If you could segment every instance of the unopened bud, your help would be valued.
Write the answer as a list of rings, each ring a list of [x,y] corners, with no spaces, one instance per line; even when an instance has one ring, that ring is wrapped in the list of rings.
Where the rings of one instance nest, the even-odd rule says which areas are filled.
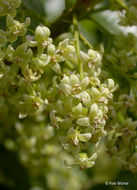
[[[71,86],[70,86],[66,84],[60,83],[59,88],[59,89],[65,93],[66,95],[70,95],[71,94],[71,90],[72,90]]]
[[[87,133],[83,134],[80,134],[79,136],[79,140],[83,142],[88,142],[91,138],[92,134],[91,136],[91,133]]]
[[[47,40],[50,35],[50,31],[47,27],[43,26],[38,26],[36,29],[35,33],[35,37],[36,41],[40,42],[41,43],[42,43]]]
[[[82,113],[82,104],[80,103],[75,107],[73,108],[73,112],[79,115],[80,114]]]
[[[66,48],[67,45],[68,47],[68,43],[69,39],[67,39],[63,40],[63,41],[59,43],[59,48],[63,48],[62,49]]]
[[[57,74],[61,74],[61,69],[60,64],[56,63],[52,66],[51,67]]]
[[[79,79],[77,75],[73,74],[71,74],[70,78],[70,82],[71,86],[76,86],[74,85],[79,84]]]
[[[95,117],[97,115],[98,111],[98,107],[96,103],[95,103],[91,105],[90,110],[90,117]]]
[[[0,16],[4,16],[8,14],[10,14],[14,16],[15,16],[15,12],[16,13],[15,9],[20,6],[21,2],[21,0],[11,0],[13,1],[9,0],[2,0],[4,1],[1,0],[0,3]]]
[[[95,62],[99,63],[101,60],[101,56],[98,52],[91,49],[89,49],[88,54],[88,55],[91,59],[94,63]]]
[[[103,118],[103,114],[102,110],[99,110],[97,116],[98,117],[101,119]]]
[[[93,87],[92,86],[91,91],[93,97],[97,97],[100,96],[100,92],[97,88]]]
[[[61,83],[62,83],[70,85],[70,80],[68,76],[64,76],[62,80],[61,79]]]
[[[80,87],[81,85],[82,89],[84,89],[88,86],[89,82],[89,78],[87,77],[85,77],[81,82]]]
[[[88,63],[90,59],[88,55],[82,51],[80,51],[80,58],[82,62],[87,63]]]
[[[97,158],[97,153],[95,153],[90,157],[89,156],[88,160],[93,161],[95,161]]]
[[[112,79],[108,79],[108,89],[111,90],[114,88],[114,81]]]
[[[48,55],[53,56],[55,54],[55,50],[56,50],[54,45],[53,44],[49,44],[51,45],[48,45],[47,50]]]
[[[80,94],[80,98],[81,98],[83,103],[87,106],[89,107],[91,102],[91,99],[89,95],[86,91],[82,91]]]
[[[89,126],[90,125],[89,120],[89,118],[88,117],[84,117],[79,119],[75,122],[79,125],[82,126]]]
[[[70,45],[69,45],[65,48],[65,52],[69,53],[67,54],[75,52],[75,50],[74,46]]]
[[[103,88],[102,95],[106,97],[109,95],[109,92],[108,88]]]

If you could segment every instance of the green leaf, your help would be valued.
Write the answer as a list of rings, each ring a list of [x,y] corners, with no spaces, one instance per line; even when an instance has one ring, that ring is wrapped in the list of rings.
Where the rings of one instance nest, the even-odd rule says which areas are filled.
[[[66,0],[65,3],[65,9],[68,9],[74,6],[77,1],[78,0]]]
[[[51,23],[52,23],[58,18],[59,18],[65,9],[65,0],[51,0],[53,1],[49,0],[46,0],[44,4],[45,14],[46,12],[47,20]]]
[[[45,16],[45,12],[44,7],[45,0],[38,0],[40,1],[34,0],[28,0],[30,1],[26,0],[23,0],[24,5],[29,9],[35,12],[37,12],[37,13],[42,15]]]
[[[115,11],[105,10],[107,11],[102,11],[98,13],[93,14],[91,17],[93,20],[105,30],[113,35],[118,35],[121,31],[121,27],[122,26],[118,25],[119,18],[116,12]]]
[[[126,27],[119,25],[120,18],[119,16],[119,12],[117,11],[106,10],[104,11],[100,11],[102,12],[94,13],[95,14],[91,15],[91,19],[95,21],[95,23],[96,23],[104,30],[109,33],[113,35],[117,35],[121,33],[121,32],[125,34],[130,33],[131,33],[135,34],[137,31],[137,27],[136,29],[133,25],[132,27],[126,26]]]
[[[85,19],[83,20],[82,20],[77,24],[79,24],[79,28],[80,32],[86,39],[86,40],[94,46],[96,46],[98,43],[98,35],[97,37],[98,33],[98,29],[96,25],[93,21]]]

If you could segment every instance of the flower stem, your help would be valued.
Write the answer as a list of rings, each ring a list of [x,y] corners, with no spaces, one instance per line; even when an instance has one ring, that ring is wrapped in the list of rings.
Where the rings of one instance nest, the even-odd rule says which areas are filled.
[[[93,49],[93,47],[84,36],[80,33],[79,36],[84,43],[91,49]]]
[[[83,68],[82,63],[79,57],[80,53],[80,47],[79,38],[78,25],[76,16],[74,14],[73,19],[73,23],[74,31],[75,45],[77,58],[78,66],[81,79],[82,77],[83,79]]]

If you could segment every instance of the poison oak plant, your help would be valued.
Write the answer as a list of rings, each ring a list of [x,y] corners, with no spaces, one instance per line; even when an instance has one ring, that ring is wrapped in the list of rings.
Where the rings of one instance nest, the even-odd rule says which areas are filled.
[[[77,174],[79,169],[73,166],[78,165],[82,169],[89,168],[95,165],[100,145],[103,143],[108,154],[117,158],[122,165],[133,172],[137,172],[137,136],[136,132],[137,128],[137,105],[136,101],[137,97],[137,44],[137,36],[133,34],[129,34],[126,36],[122,33],[112,39],[109,44],[111,48],[106,48],[104,52],[93,49],[89,42],[79,33],[78,25],[76,15],[73,15],[73,35],[72,39],[66,38],[57,44],[52,40],[50,29],[43,24],[37,25],[34,31],[30,28],[31,18],[18,19],[16,10],[21,4],[21,0],[0,0],[0,16],[5,18],[6,29],[0,29],[0,118],[1,132],[0,141],[6,148],[17,151],[22,162],[29,170],[32,177],[38,176],[42,175],[43,167],[47,168],[48,172],[46,176],[48,187],[52,189],[80,189],[87,178],[84,172]],[[136,9],[132,1],[128,10],[126,3],[120,4],[125,9],[122,14],[120,22],[121,25],[136,25]],[[85,51],[81,46],[81,38],[88,45],[89,49]],[[64,186],[60,187],[60,180],[64,180]],[[71,180],[75,181],[72,188]],[[68,171],[67,167],[72,167]],[[58,178],[55,172],[58,172]]]

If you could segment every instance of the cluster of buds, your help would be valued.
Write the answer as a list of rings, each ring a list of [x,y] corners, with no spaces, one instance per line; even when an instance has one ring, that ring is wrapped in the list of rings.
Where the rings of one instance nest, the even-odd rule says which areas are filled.
[[[136,109],[137,105],[137,74],[136,70],[137,62],[137,48],[136,44],[137,40],[137,36],[133,34],[129,33],[126,35],[120,34],[115,38],[114,45],[110,50],[105,57],[108,62],[108,66],[111,63],[113,66],[113,70],[109,68],[111,73],[117,76],[119,80],[119,86],[118,93],[115,98],[115,100],[109,108],[109,115],[111,119],[107,122],[106,129],[109,131],[105,143],[107,147],[109,155],[116,157],[121,164],[127,169],[131,170],[133,172],[137,172],[137,156],[136,152],[137,152],[136,148],[137,136],[137,113]],[[127,10],[127,14],[129,14],[128,18],[126,14],[126,22],[128,19],[132,22],[136,21],[131,19],[132,16],[135,16],[135,7],[132,9],[131,7]],[[122,71],[119,73],[120,69]],[[132,14],[131,11],[132,10]]]
[[[85,174],[78,168],[75,168],[67,169],[65,164],[64,166],[64,160],[68,160],[69,162],[73,162],[73,157],[69,154],[63,150],[63,149],[58,142],[55,129],[51,126],[49,125],[45,126],[45,121],[44,117],[43,119],[44,120],[35,122],[33,117],[33,126],[31,119],[30,121],[26,119],[25,119],[23,123],[19,122],[16,122],[15,127],[16,131],[18,135],[16,142],[14,140],[8,139],[5,140],[5,144],[6,148],[11,149],[15,149],[17,145],[19,148],[19,153],[21,161],[30,171],[36,182],[38,178],[38,176],[44,175],[44,178],[46,178],[48,188],[51,189],[69,190],[71,186],[71,190],[79,190],[82,188],[82,184],[85,182],[86,178]],[[59,182],[63,180],[63,185]]]
[[[30,18],[26,18],[25,22],[23,23],[21,23],[13,18],[11,15],[9,15],[6,17],[6,21],[7,29],[6,31],[0,30],[0,45],[4,45],[5,44],[9,41],[11,43],[15,42],[18,38],[18,37],[23,36],[26,34],[27,30],[27,28],[30,24]]]
[[[7,14],[11,14],[13,16],[17,15],[16,14],[16,8],[18,8],[20,6],[21,2],[21,0],[11,0],[13,1],[9,0],[1,0],[0,3],[0,16],[6,16]]]
[[[106,123],[108,109],[107,104],[113,97],[112,93],[115,89],[114,81],[112,79],[108,79],[102,83],[100,76],[101,70],[101,64],[102,58],[99,52],[92,49],[89,49],[87,53],[80,51],[78,59],[74,40],[65,39],[57,45],[53,45],[53,41],[50,35],[50,30],[45,26],[37,26],[33,36],[26,35],[27,29],[30,23],[30,19],[28,17],[24,23],[17,22],[9,14],[7,17],[7,31],[0,31],[0,40],[4,35],[3,42],[1,39],[0,54],[0,95],[4,100],[3,107],[8,106],[9,113],[12,109],[13,104],[16,110],[14,112],[15,116],[12,125],[15,125],[20,119],[23,122],[27,121],[31,118],[32,122],[28,124],[33,125],[33,120],[47,123],[46,124],[46,131],[49,125],[55,128],[58,138],[65,149],[73,155],[75,159],[73,165],[77,164],[84,168],[90,167],[94,165],[97,156],[96,152],[97,146],[90,156],[88,158],[88,146],[98,144],[102,136],[107,135],[104,127]],[[24,146],[28,147],[34,146],[31,152],[37,152],[36,148],[34,148],[36,143],[35,135],[32,137],[27,139]],[[23,42],[15,46],[17,39],[23,36]],[[79,63],[82,67],[82,74],[79,70]],[[24,135],[21,132],[19,142]],[[9,104],[5,105],[6,100]],[[18,113],[18,119],[16,117]]]
[[[127,33],[129,34],[125,35],[121,33],[117,36],[116,36],[114,41],[114,45],[110,50],[110,52],[105,55],[107,62],[111,63],[113,65],[113,69],[117,72],[121,69],[121,75],[123,75],[123,76],[128,73],[135,75],[134,70],[135,66],[136,67],[137,58],[136,54],[137,50],[136,42],[137,44],[137,39],[136,35],[135,35],[131,33]],[[126,77],[125,79],[129,76],[124,76]],[[122,70],[121,68],[122,66]]]
[[[89,50],[87,54],[81,51],[80,56],[82,57],[83,73],[82,79],[78,71],[69,71],[69,70],[65,73],[61,70],[57,77],[53,76],[53,83],[48,93],[48,97],[49,103],[46,109],[50,111],[50,125],[61,131],[62,137],[60,137],[60,141],[66,150],[73,154],[76,160],[75,164],[80,164],[82,168],[86,167],[90,167],[94,165],[94,161],[96,158],[96,156],[91,156],[91,158],[88,158],[86,153],[81,152],[89,146],[89,144],[94,144],[98,143],[102,136],[106,134],[104,127],[106,122],[108,109],[107,105],[109,100],[113,98],[112,92],[114,91],[115,87],[113,79],[109,79],[104,83],[102,85],[99,76],[101,72],[100,65],[101,58],[99,53],[93,50]],[[76,52],[75,47],[68,44],[68,39],[59,44],[59,48],[63,43],[65,48],[65,57],[69,62],[72,54],[74,60],[76,56]],[[66,55],[67,50],[68,48],[68,55]],[[58,48],[56,52],[58,55]],[[63,50],[61,57],[64,53]],[[85,71],[88,70],[88,72]]]
[[[137,13],[136,2],[132,2],[134,1],[130,2],[125,11],[121,12],[120,16],[120,20],[119,24],[126,26],[129,25],[127,26],[137,25]]]
[[[108,154],[112,156],[117,157],[120,162],[124,167],[126,169],[128,169],[136,173],[137,171],[137,141],[136,137],[137,133],[136,131],[137,127],[137,121],[133,121],[131,120],[133,119],[129,118],[127,119],[121,123],[118,124],[118,123],[113,127],[113,131],[111,131],[108,133],[108,137],[106,141],[106,145]]]

